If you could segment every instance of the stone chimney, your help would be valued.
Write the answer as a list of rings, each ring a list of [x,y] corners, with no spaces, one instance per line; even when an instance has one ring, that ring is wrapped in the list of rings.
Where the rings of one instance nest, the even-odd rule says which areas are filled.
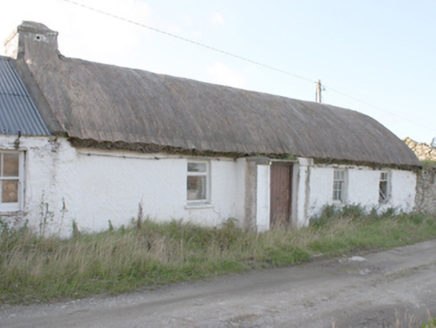
[[[18,26],[4,42],[6,56],[18,59],[25,58],[28,50],[36,51],[36,52],[44,56],[44,53],[50,57],[50,54],[58,54],[58,45],[57,40],[58,32],[51,30],[44,25],[43,24],[29,21],[23,21],[21,25]]]

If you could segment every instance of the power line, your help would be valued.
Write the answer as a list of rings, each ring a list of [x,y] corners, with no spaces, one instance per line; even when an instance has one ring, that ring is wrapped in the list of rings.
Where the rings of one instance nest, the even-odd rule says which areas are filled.
[[[425,126],[408,118],[403,117],[397,114],[384,109],[357,98],[349,95],[345,93],[330,87],[323,85],[323,87],[334,92],[358,102],[363,104],[365,105],[386,113],[392,116],[394,116],[414,124],[415,125],[427,129],[431,131],[435,130],[427,126]]]
[[[431,131],[435,131],[429,127],[423,125],[407,118],[405,118],[395,113],[393,113],[382,108],[371,104],[365,101],[363,101],[357,98],[344,93],[338,90],[326,86],[322,84],[320,80],[318,80],[317,83],[316,91],[315,96],[317,102],[320,103],[322,102],[322,91],[326,91],[326,88],[341,95],[363,104],[369,107],[371,107],[383,112],[384,112],[392,116],[395,116],[403,120],[405,120],[417,126],[418,126],[422,127]]]
[[[397,117],[424,128],[433,131],[433,129],[422,125],[407,118],[401,117],[401,116],[369,103],[335,89],[323,85],[321,90],[321,82],[286,71],[260,62],[213,47],[175,34],[131,20],[120,16],[109,13],[99,9],[95,8],[70,0],[64,0],[64,1],[72,4],[98,13],[116,19],[144,28],[151,30],[158,33],[178,39],[185,42],[190,43],[203,48],[235,58],[258,66],[268,69],[312,83],[317,83],[317,95],[316,95],[318,102],[321,102],[321,91],[325,91],[326,88],[341,95],[363,104],[367,106],[384,112],[390,115]]]
[[[238,55],[192,40],[184,37],[155,28],[138,22],[97,9],[71,0],[64,0],[64,1],[84,8],[101,14],[110,17],[151,30],[155,32],[163,34],[207,49],[238,59],[244,61],[287,75],[312,83],[316,81],[272,66],[264,64],[260,62]]]

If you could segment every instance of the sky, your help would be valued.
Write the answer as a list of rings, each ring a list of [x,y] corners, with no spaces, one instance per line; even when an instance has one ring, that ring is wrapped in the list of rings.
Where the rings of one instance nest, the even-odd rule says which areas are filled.
[[[323,103],[354,110],[374,118],[402,139],[409,137],[416,141],[430,143],[436,132],[436,0],[183,0],[14,0],[5,2],[0,13],[0,40],[5,40],[22,21],[29,20],[39,22],[58,32],[59,50],[64,56],[128,67],[308,101],[316,101],[316,81],[321,80]],[[83,8],[80,4],[96,9]]]

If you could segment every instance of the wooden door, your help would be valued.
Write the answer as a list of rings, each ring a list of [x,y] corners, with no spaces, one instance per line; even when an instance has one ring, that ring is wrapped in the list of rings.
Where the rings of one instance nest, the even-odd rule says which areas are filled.
[[[271,180],[270,188],[271,186],[270,195],[270,226],[280,225],[290,223],[292,194],[292,165],[285,163],[273,163],[271,166],[270,182]]]

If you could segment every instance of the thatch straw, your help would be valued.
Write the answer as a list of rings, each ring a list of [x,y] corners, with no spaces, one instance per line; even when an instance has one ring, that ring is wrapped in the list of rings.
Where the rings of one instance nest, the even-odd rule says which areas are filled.
[[[29,67],[56,118],[69,136],[78,140],[94,140],[97,144],[101,142],[135,144],[146,144],[201,152],[259,154],[288,154],[305,157],[405,166],[420,166],[420,162],[409,148],[391,132],[372,118],[354,111],[322,104],[314,103],[205,83],[138,70],[107,65],[59,56],[48,56],[28,44],[25,56],[33,60]]]

